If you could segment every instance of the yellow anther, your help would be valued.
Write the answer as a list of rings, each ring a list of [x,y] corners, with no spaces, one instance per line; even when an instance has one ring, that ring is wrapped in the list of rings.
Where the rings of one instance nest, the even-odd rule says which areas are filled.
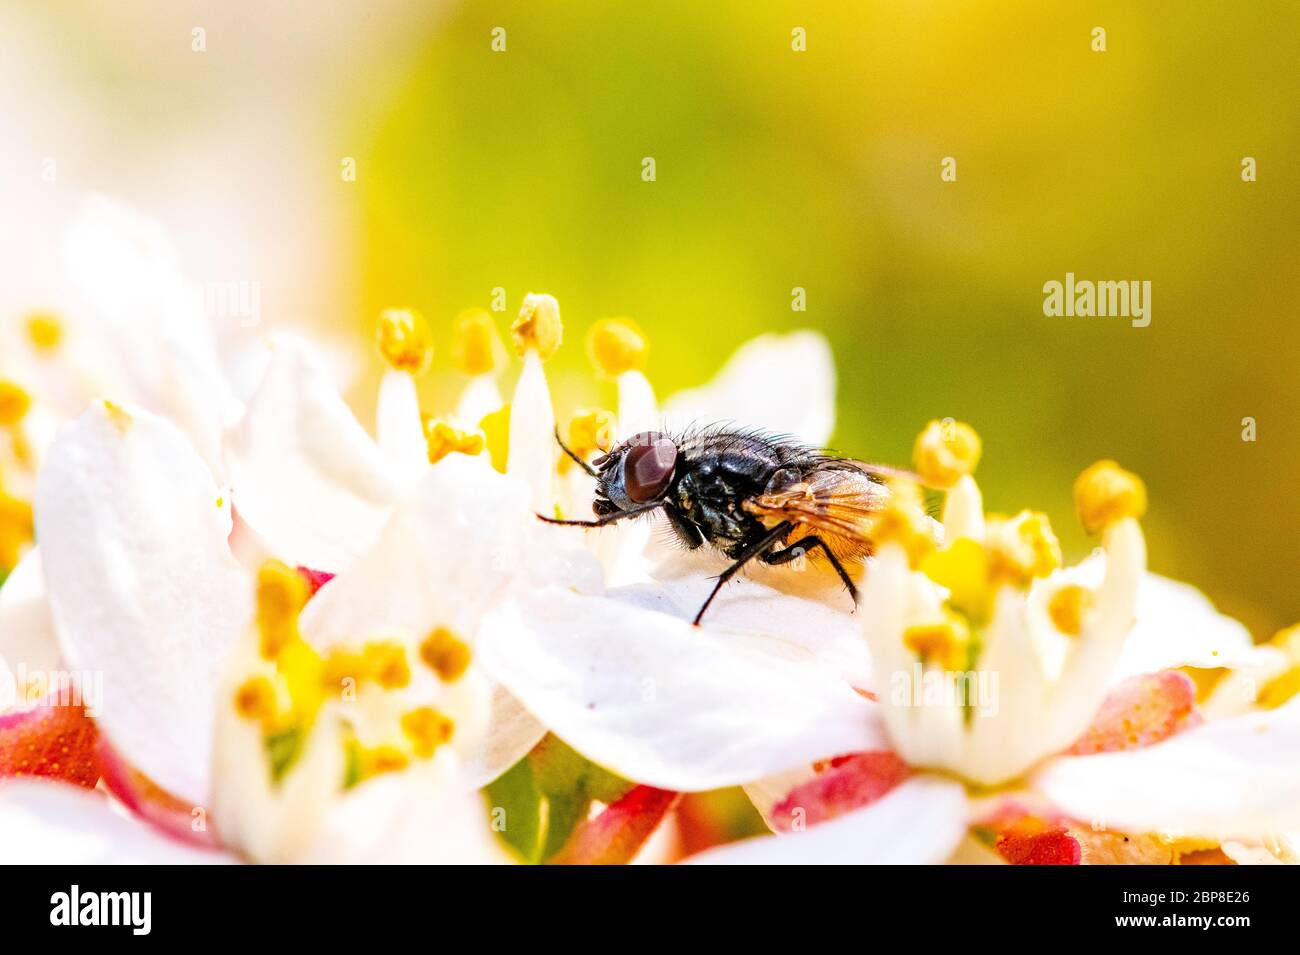
[[[331,650],[323,661],[320,673],[320,687],[327,692],[337,692],[341,689],[354,688],[366,679],[367,673],[367,662],[362,653],[346,648],[339,647]]]
[[[599,409],[578,411],[571,420],[568,428],[569,446],[580,458],[597,452],[605,453],[609,451],[613,443],[615,420],[613,413]],[[561,460],[569,460],[566,454]]]
[[[308,582],[297,571],[276,560],[264,562],[258,573],[257,586],[257,621],[260,634],[262,655],[269,660],[275,660],[286,645],[297,636],[297,619],[310,594]]]
[[[1270,645],[1277,647],[1287,654],[1291,664],[1290,668],[1264,686],[1259,695],[1259,705],[1265,708],[1275,708],[1290,700],[1300,693],[1300,625],[1296,625],[1279,632],[1269,641]]]
[[[0,427],[12,428],[20,423],[29,411],[31,404],[31,398],[27,391],[13,381],[0,379]]]
[[[969,625],[957,614],[948,614],[945,620],[910,627],[904,632],[903,639],[906,647],[919,655],[925,662],[935,664],[946,670],[967,670],[971,635]]]
[[[452,453],[461,453],[471,456],[476,456],[482,452],[486,444],[485,437],[481,433],[462,431],[445,422],[432,420],[425,423],[425,432],[429,462],[434,465]]]
[[[482,418],[479,427],[485,439],[491,463],[494,469],[504,474],[507,466],[509,443],[510,406],[506,404]]]
[[[454,322],[451,352],[452,361],[460,372],[472,376],[492,372],[499,364],[504,354],[504,348],[490,313],[482,309],[472,309],[461,313]]]
[[[32,508],[30,504],[0,490],[0,571],[7,573],[17,565],[23,551],[33,538],[34,529]]]
[[[420,655],[423,662],[438,674],[444,682],[453,682],[461,677],[468,667],[471,659],[471,649],[447,628],[438,627],[423,642],[420,647]]]
[[[973,472],[978,464],[983,447],[978,434],[967,424],[950,419],[931,421],[917,438],[913,454],[915,468],[923,483],[930,487],[941,489],[951,488],[960,478]]]
[[[985,619],[989,610],[990,595],[989,582],[989,558],[983,547],[975,541],[968,538],[959,538],[942,549],[933,551],[922,558],[918,567],[927,577],[950,591],[949,602],[974,619]]]
[[[895,481],[890,483],[890,492],[887,502],[876,518],[872,528],[872,538],[878,544],[894,543],[901,546],[907,554],[911,566],[917,567],[926,554],[933,550],[935,545],[933,527],[924,509],[919,489],[910,481]]]
[[[264,676],[255,676],[247,680],[236,690],[234,702],[236,711],[242,718],[259,720],[266,728],[274,723],[277,711],[276,691],[270,680]]]
[[[385,744],[368,748],[357,745],[356,751],[358,782],[384,773],[400,771],[409,766],[409,758],[396,746]]]
[[[554,297],[546,294],[529,293],[525,298],[518,317],[510,329],[519,355],[523,355],[530,349],[535,349],[542,360],[549,359],[561,345],[563,330],[558,304]]]
[[[63,333],[62,325],[56,315],[48,312],[36,312],[28,316],[26,326],[28,340],[36,351],[48,353],[56,350],[62,341]]]
[[[608,318],[597,321],[590,329],[586,343],[588,355],[598,371],[612,378],[630,370],[644,368],[648,346],[645,336],[630,318]]]
[[[1113,461],[1103,460],[1092,465],[1079,476],[1074,485],[1074,494],[1077,512],[1084,529],[1089,533],[1097,533],[1125,518],[1141,518],[1147,509],[1147,491],[1141,479],[1134,474],[1123,469]]]
[[[1045,514],[1025,510],[1011,518],[991,518],[987,521],[985,544],[989,557],[989,579],[994,586],[1004,583],[1019,586],[1026,586],[1035,578],[1044,577],[1061,566],[1061,552],[1059,543]]]
[[[1094,595],[1092,591],[1079,585],[1066,585],[1057,590],[1048,601],[1047,612],[1055,628],[1060,632],[1069,636],[1078,636],[1082,630],[1084,618],[1094,603]]]
[[[385,689],[398,689],[409,685],[411,673],[405,647],[397,642],[384,641],[368,643],[363,649],[366,676]]]
[[[377,326],[376,343],[381,356],[396,370],[417,374],[426,370],[432,360],[433,350],[433,339],[431,330],[425,318],[418,312],[408,309],[387,309],[380,313]]]
[[[421,758],[429,759],[440,746],[450,741],[454,733],[454,722],[448,717],[431,707],[421,707],[405,713],[401,718],[401,729],[411,743],[414,753]]]

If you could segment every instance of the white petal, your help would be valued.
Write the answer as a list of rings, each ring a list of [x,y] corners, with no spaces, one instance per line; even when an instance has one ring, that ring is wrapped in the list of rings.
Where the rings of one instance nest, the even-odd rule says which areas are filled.
[[[452,752],[441,752],[429,763],[418,763],[406,771],[380,776],[362,783],[331,806],[307,851],[296,861],[308,864],[503,864],[511,860],[490,829],[488,808],[482,796],[469,787]]]
[[[1148,573],[1142,578],[1137,595],[1136,622],[1111,680],[1116,681],[1133,675],[1186,666],[1201,668],[1251,668],[1271,663],[1268,648],[1256,647],[1247,628],[1237,621],[1218,612],[1209,599],[1191,585]]]
[[[1165,832],[1210,838],[1260,839],[1273,832],[1300,828],[1300,701],[1299,697],[1283,707],[1203,724],[1152,746],[1129,751],[1055,759],[1036,774],[1032,784],[1064,811],[1082,821],[1102,820],[1109,828],[1138,833]]]
[[[818,447],[825,445],[833,431],[836,377],[830,346],[822,335],[811,331],[797,331],[789,334],[763,334],[740,347],[708,385],[674,394],[664,405],[665,418],[671,428],[725,421],[762,428],[773,433],[789,434]]]
[[[215,688],[222,670],[251,614],[251,584],[229,550],[230,504],[184,436],[170,422],[135,409],[109,408],[101,403],[64,429],[52,447],[37,488],[35,520],[50,601],[63,658],[71,668],[104,674],[101,726],[130,762],[177,796],[199,804],[207,795]]]
[[[816,661],[857,689],[877,690],[876,678],[856,613],[847,612],[852,603],[837,578],[829,586],[829,597],[808,579],[812,574],[796,574],[788,568],[772,568],[785,571],[790,583],[808,582],[813,588],[810,596],[782,592],[769,584],[785,582],[775,573],[762,582],[738,576],[729,583],[711,605],[703,623],[708,629],[747,633],[753,640],[769,645],[773,653]],[[691,622],[716,582],[708,572],[662,578],[656,582],[615,587],[606,592],[610,598]]]
[[[40,781],[12,780],[0,784],[0,838],[6,864],[27,865],[218,864],[238,861],[226,853],[187,847],[117,810],[104,794],[64,784]]]
[[[79,289],[89,309],[87,328],[100,348],[112,352],[117,363],[127,371],[131,389],[129,397],[145,402],[151,409],[166,415],[187,433],[211,468],[220,473],[220,433],[240,408],[220,369],[213,327],[207,318],[204,288],[186,281],[175,249],[161,224],[107,198],[90,197],[64,238],[64,264],[73,285]],[[234,301],[211,302],[211,306],[230,310],[229,322],[238,322]],[[109,364],[103,354],[96,356],[99,365]],[[115,389],[110,397],[122,397]]]
[[[494,781],[532,750],[546,734],[546,728],[503,687],[495,685],[492,692],[490,713],[486,733],[476,746],[466,756],[465,774],[471,788],[480,788]]]
[[[21,664],[29,671],[51,671],[60,668],[60,655],[38,550],[34,549],[25,555],[0,588],[0,662],[7,663],[12,670]],[[0,697],[0,711],[4,700]]]
[[[813,660],[795,658],[787,647],[776,653],[770,641],[740,633],[694,628],[675,617],[643,610],[609,598],[585,597],[556,588],[524,595],[485,617],[479,645],[480,662],[545,725],[588,758],[633,781],[676,790],[702,790],[746,782],[825,757],[882,747],[884,741],[873,717],[875,706]]]
[[[387,460],[337,393],[325,369],[303,344],[286,337],[275,340],[271,364],[240,426],[227,437],[226,458],[240,514],[282,561],[338,573],[369,548],[385,521],[398,489]]]
[[[757,837],[704,852],[686,860],[693,864],[847,865],[852,864],[939,864],[948,859],[966,834],[966,797],[962,785],[939,777],[923,776],[905,782],[871,805],[797,833]]]
[[[452,454],[430,470],[393,514],[368,552],[353,567],[328,583],[305,608],[301,623],[304,635],[317,646],[361,639],[385,630],[399,630],[421,639],[437,626],[451,627],[464,639],[472,640],[482,614],[499,601],[513,582],[535,575],[556,574],[573,586],[600,573],[575,535],[552,535],[556,549],[538,550],[535,535],[562,528],[545,528],[529,508],[527,487],[521,482],[499,474],[484,459]]]
[[[554,506],[555,437],[555,419],[549,391],[542,363],[535,350],[530,349],[524,358],[523,367],[511,402],[507,464],[507,473],[526,482],[531,490],[531,504],[536,513],[551,514]]]
[[[415,382],[409,373],[389,369],[381,379],[376,412],[376,438],[380,448],[389,461],[395,473],[408,480],[417,479],[428,467],[428,447],[424,434]]]

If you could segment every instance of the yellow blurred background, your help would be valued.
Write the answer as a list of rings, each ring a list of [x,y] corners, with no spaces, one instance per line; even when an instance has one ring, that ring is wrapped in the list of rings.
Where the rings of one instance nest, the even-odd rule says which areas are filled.
[[[4,187],[24,218],[6,217],[8,268],[35,249],[33,221],[83,187],[121,195],[168,222],[198,276],[260,280],[267,322],[311,324],[362,351],[380,307],[417,306],[446,334],[455,313],[506,289],[502,329],[527,290],[559,297],[570,341],[553,362],[560,410],[612,397],[591,379],[580,336],[597,317],[632,315],[651,337],[650,375],[661,393],[705,379],[737,344],[762,331],[814,327],[832,339],[840,371],[838,450],[882,462],[907,463],[914,434],[932,417],[969,420],[986,439],[980,474],[992,509],[1047,509],[1072,556],[1089,547],[1071,515],[1070,482],[1093,459],[1112,456],[1149,481],[1151,567],[1197,585],[1262,636],[1300,617],[1300,510],[1289,495],[1300,467],[1300,174],[1300,4],[963,2],[713,3],[556,2],[313,4],[126,3],[117,5],[19,3],[9,11],[5,44],[23,46],[22,66],[6,56],[9,164],[23,169],[50,151],[67,157],[65,178],[39,196]],[[1045,317],[1042,286],[1070,272],[1082,279],[1151,281],[1152,324],[1134,329],[1125,319]],[[431,402],[451,380],[445,348],[428,383]],[[364,362],[351,392],[364,409],[375,366]],[[190,28],[206,26],[207,52],[190,50]],[[1242,158],[1257,160],[1257,182],[1242,181]],[[356,158],[356,182],[340,178],[342,158]],[[806,289],[807,311],[791,310],[793,288]],[[956,181],[940,179],[944,156],[956,160]],[[1245,417],[1257,420],[1257,441],[1241,440]],[[655,159],[655,182],[642,180],[643,158]],[[1094,51],[1094,27],[1106,30],[1106,51]],[[794,29],[805,30],[806,50],[791,49]]]

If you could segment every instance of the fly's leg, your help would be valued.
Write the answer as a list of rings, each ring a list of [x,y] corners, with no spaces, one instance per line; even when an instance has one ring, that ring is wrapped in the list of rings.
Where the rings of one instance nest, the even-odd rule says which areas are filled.
[[[770,565],[782,565],[803,556],[813,549],[819,547],[829,560],[850,594],[856,608],[858,597],[857,589],[841,562],[828,545],[819,537],[814,535],[801,539],[796,543],[781,550],[763,554],[759,559]]]
[[[670,525],[678,538],[689,550],[695,550],[704,544],[703,537],[698,527],[689,521],[673,505],[665,505],[664,510]]]
[[[560,435],[558,424],[554,432],[555,440],[564,453],[586,472],[586,473],[594,478],[599,478],[600,476],[593,466],[584,460],[565,444]]]
[[[554,518],[539,514],[535,514],[538,518],[546,523],[565,526],[576,526],[589,528],[602,527],[626,519],[642,515],[658,509],[663,506],[662,502],[656,502],[636,508],[624,511],[618,511],[593,520],[571,520]]]
[[[693,625],[698,626],[704,614],[723,586],[749,561],[759,556],[770,547],[784,537],[793,528],[789,522],[783,522],[772,529],[739,554],[731,565],[718,576],[715,586],[693,620]]]

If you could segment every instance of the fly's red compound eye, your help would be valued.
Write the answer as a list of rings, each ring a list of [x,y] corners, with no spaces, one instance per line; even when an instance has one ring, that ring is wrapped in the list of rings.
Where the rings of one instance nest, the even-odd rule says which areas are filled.
[[[624,484],[627,496],[634,503],[646,503],[655,499],[663,492],[672,477],[679,450],[672,440],[662,434],[653,432],[643,432],[631,438],[624,462]]]

